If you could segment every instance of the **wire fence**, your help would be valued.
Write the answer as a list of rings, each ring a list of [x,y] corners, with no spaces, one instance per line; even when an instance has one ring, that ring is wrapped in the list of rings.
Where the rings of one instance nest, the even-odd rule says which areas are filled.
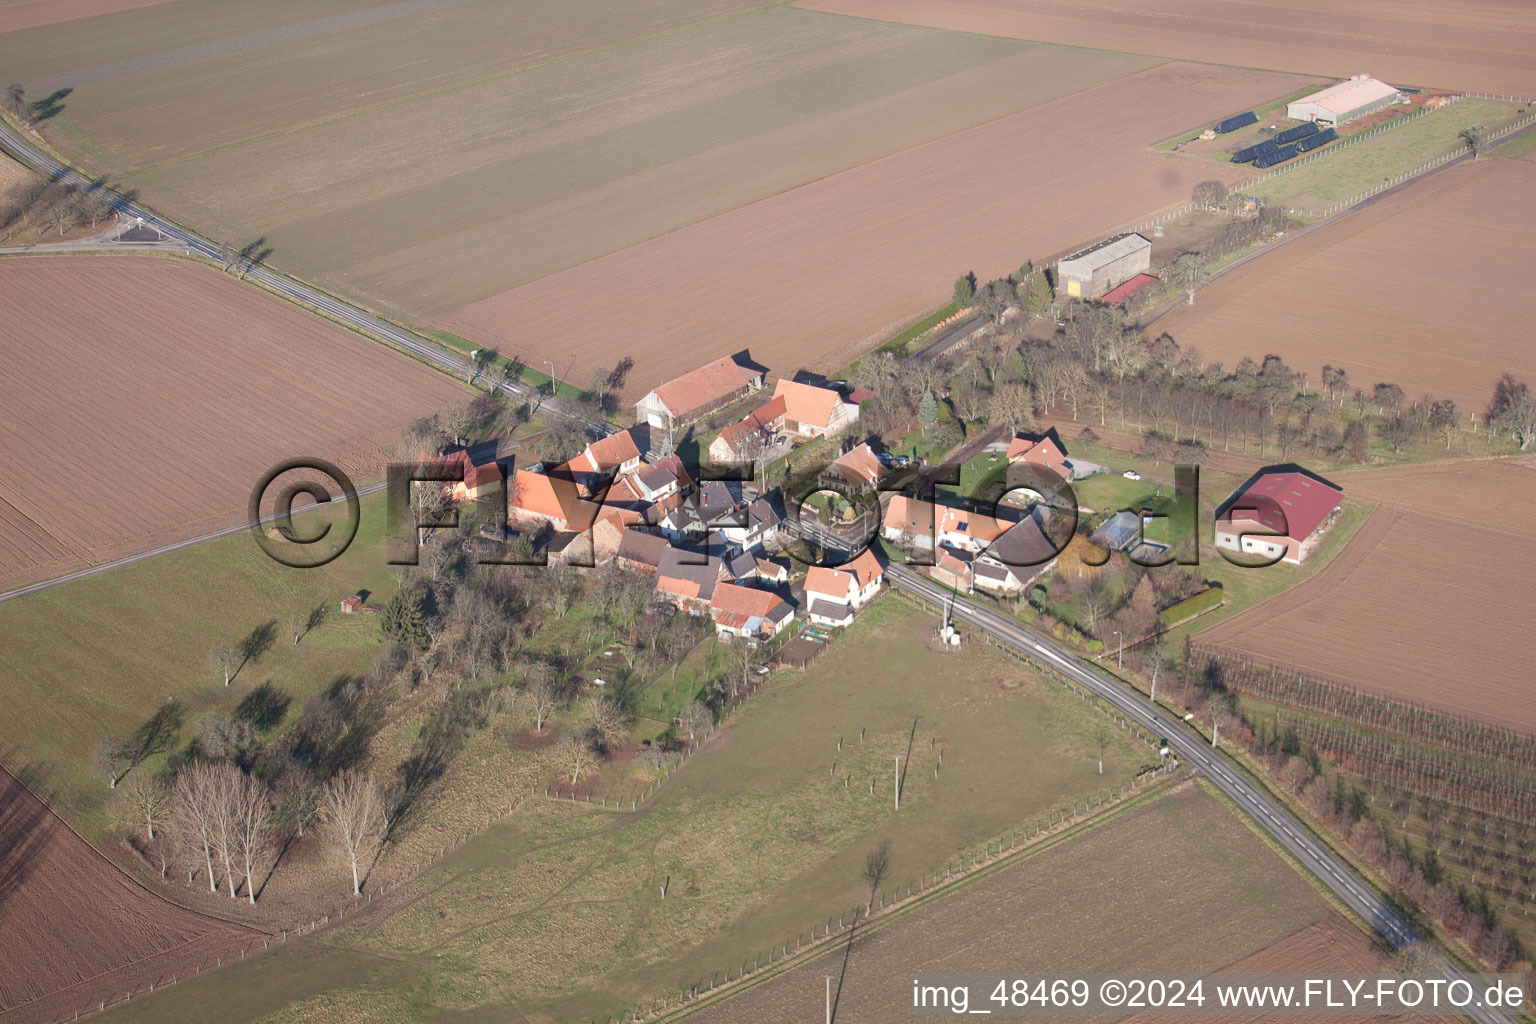
[[[1143,793],[1158,780],[1173,776],[1181,766],[1171,761],[1138,775],[1117,789],[1110,788],[1044,814],[998,838],[965,849],[941,866],[901,885],[888,886],[864,903],[842,909],[814,922],[791,938],[730,966],[619,1015],[601,1019],[593,1024],[630,1024],[662,1018],[704,998],[715,996],[769,969],[812,956],[846,938],[853,929],[875,917],[893,913],[934,892],[986,870],[1025,849],[1054,838],[1106,807],[1112,807]]]
[[[1354,196],[1318,210],[1293,207],[1288,208],[1289,213],[1315,219],[1329,217],[1378,194],[1452,161],[1470,156],[1470,151],[1464,146],[1459,146],[1413,169],[1391,177]],[[1531,114],[1501,129],[1488,133],[1485,137],[1485,142],[1492,142],[1522,129],[1536,122],[1536,114]]]
[[[1124,783],[1040,814],[994,838],[962,848],[942,865],[902,884],[884,887],[871,895],[866,903],[836,910],[790,938],[709,975],[618,1016],[600,1019],[593,1024],[631,1024],[658,1019],[768,970],[821,951],[844,938],[862,921],[900,909],[930,893],[992,866],[1026,848],[1052,838],[1104,809],[1135,797],[1158,780],[1172,776],[1181,767],[1176,759],[1158,759]],[[1049,667],[1037,666],[1106,718],[1129,737],[1155,750],[1161,747],[1161,738],[1148,733],[1102,699]],[[987,644],[1022,661],[1029,661],[1023,654],[983,633],[978,634]],[[922,599],[903,593],[902,598],[927,606]],[[935,765],[936,778],[942,769]]]

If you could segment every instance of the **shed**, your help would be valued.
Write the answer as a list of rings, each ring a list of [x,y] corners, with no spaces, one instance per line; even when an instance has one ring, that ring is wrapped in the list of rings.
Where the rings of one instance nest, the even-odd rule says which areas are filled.
[[[1057,265],[1057,288],[1064,287],[1070,297],[1095,298],[1149,269],[1152,246],[1151,241],[1136,233],[1128,233],[1114,237],[1059,261]]]
[[[354,594],[343,599],[340,603],[340,609],[343,614],[353,614],[359,611],[363,604],[363,600],[361,596]]]

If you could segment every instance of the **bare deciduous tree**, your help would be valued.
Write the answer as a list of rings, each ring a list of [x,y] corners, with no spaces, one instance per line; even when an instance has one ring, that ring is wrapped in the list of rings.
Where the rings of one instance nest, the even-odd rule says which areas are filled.
[[[1205,263],[1201,254],[1193,252],[1180,253],[1168,267],[1168,278],[1175,287],[1186,292],[1188,304],[1193,304],[1195,292],[1206,275]]]
[[[582,726],[598,745],[609,750],[621,744],[627,737],[627,727],[626,718],[622,711],[611,701],[599,696],[590,696],[583,699],[579,711],[579,719]]]
[[[116,816],[120,825],[127,829],[143,828],[146,839],[152,841],[157,838],[157,830],[162,830],[169,816],[171,805],[170,790],[164,779],[156,775],[141,771],[131,775],[118,791],[117,798]]]
[[[698,701],[692,701],[681,710],[678,719],[679,728],[686,730],[690,741],[695,740],[696,736],[701,733],[707,735],[712,729],[714,725],[714,715],[708,706]]]
[[[214,766],[210,764],[192,764],[182,770],[176,779],[173,791],[173,820],[184,849],[195,855],[205,869],[210,893],[218,890],[212,861],[217,831],[216,823]]]
[[[595,756],[587,744],[568,736],[557,744],[552,753],[552,763],[561,776],[569,775],[571,786],[578,784],[581,776],[596,770],[598,763]]]
[[[256,865],[267,855],[272,839],[273,811],[270,789],[262,782],[242,772],[229,779],[227,793],[232,853],[237,858],[244,877],[248,901],[254,905],[256,899],[254,876]]]
[[[123,776],[131,766],[131,753],[128,746],[122,738],[112,733],[104,733],[98,739],[93,750],[90,762],[92,772],[104,778],[110,789],[115,789]]]
[[[372,777],[350,768],[329,781],[321,791],[320,810],[322,819],[350,866],[354,896],[361,893],[360,865],[371,857],[381,844],[387,828],[387,820],[382,793]]]
[[[528,683],[518,695],[514,704],[514,711],[520,721],[532,727],[535,732],[542,733],[546,720],[558,706],[558,699],[548,682],[542,679],[536,679]]]
[[[876,848],[867,854],[861,880],[864,893],[866,897],[866,915],[872,911],[873,903],[881,886],[889,873],[891,865],[891,855],[890,842],[886,840],[881,842]]]
[[[226,643],[217,644],[210,652],[208,659],[211,667],[217,672],[221,672],[223,676],[223,682],[225,686],[229,685],[232,673],[240,661],[240,655],[234,647]]]

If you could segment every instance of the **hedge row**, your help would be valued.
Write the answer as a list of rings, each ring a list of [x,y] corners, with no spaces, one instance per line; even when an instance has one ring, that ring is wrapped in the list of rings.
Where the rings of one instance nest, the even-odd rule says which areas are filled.
[[[1159,612],[1159,620],[1164,627],[1169,627],[1220,606],[1224,599],[1224,590],[1219,586],[1214,586],[1202,592],[1175,604]]]

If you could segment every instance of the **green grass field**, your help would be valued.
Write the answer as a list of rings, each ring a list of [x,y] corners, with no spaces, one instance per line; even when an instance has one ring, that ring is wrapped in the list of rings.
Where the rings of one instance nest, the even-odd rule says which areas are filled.
[[[1155,753],[1112,729],[1102,776],[1093,735],[1106,721],[1062,688],[989,647],[949,654],[927,649],[934,620],[888,595],[805,671],[777,674],[639,814],[621,814],[538,800],[450,855],[387,904],[350,924],[226,970],[215,979],[217,1011],[199,980],[115,1011],[125,1019],[249,1020],[418,1019],[434,1009],[504,1020],[510,1003],[529,1020],[575,1020],[604,1017],[656,993],[732,967],[856,902],[864,852],[882,838],[892,840],[894,885],[943,866],[951,855],[1083,795],[1118,788]],[[892,808],[892,771],[912,743],[900,812]]]
[[[1480,125],[1493,131],[1520,118],[1521,105],[1497,100],[1467,99],[1431,112],[1352,145],[1322,151],[1323,155],[1251,187],[1250,192],[1272,202],[1304,209],[1315,209],[1350,199],[1395,176],[1413,170],[1442,155],[1464,147],[1457,135],[1464,128]]]
[[[193,0],[0,36],[0,66],[22,81],[136,56],[157,55],[161,66],[76,86],[42,130],[64,152],[138,190],[152,206],[222,240],[267,239],[275,264],[400,319],[416,322],[580,262],[903,149],[1149,67],[1147,58],[841,17],[749,0],[650,0],[613,9],[595,0],[458,4],[336,31],[318,32],[308,21],[358,4],[332,0],[317,9],[275,0],[242,3],[252,23],[237,30],[220,4]],[[246,31],[287,24],[289,36],[257,48],[187,61],[175,48],[216,43]]]
[[[377,617],[339,614],[339,599],[364,588],[385,600],[395,586],[384,562],[384,495],[362,498],[362,519],[356,540],[342,556],[321,569],[290,569],[270,560],[244,532],[0,605],[0,694],[12,709],[5,737],[12,768],[27,766],[42,773],[51,802],[72,822],[90,832],[97,827],[107,785],[87,773],[93,746],[103,732],[128,735],[168,698],[185,706],[187,727],[208,710],[229,713],[254,687],[269,681],[292,698],[288,717],[297,716],[305,698],[328,687],[338,676],[360,673],[381,644]],[[236,644],[267,622],[276,632],[269,651],[241,668],[228,688],[206,661],[210,650],[218,643]],[[326,620],[295,647],[286,631],[290,614],[305,614],[322,603],[328,608]]]

